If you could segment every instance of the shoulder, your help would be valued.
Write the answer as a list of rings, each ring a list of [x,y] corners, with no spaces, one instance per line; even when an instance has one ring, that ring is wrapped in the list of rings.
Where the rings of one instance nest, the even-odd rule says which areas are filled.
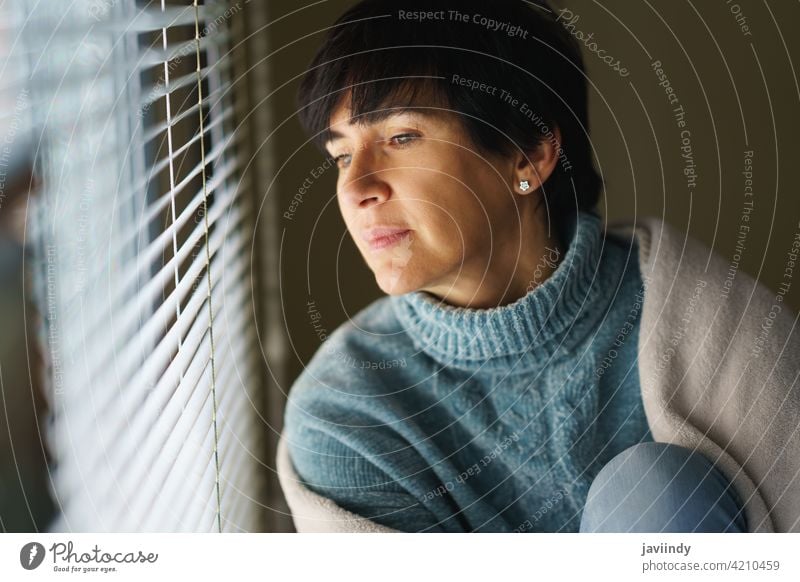
[[[305,487],[347,510],[393,528],[409,531],[436,527],[436,520],[411,491],[420,488],[414,484],[428,467],[401,430],[408,425],[409,411],[414,405],[410,390],[396,389],[409,384],[411,351],[406,349],[405,335],[395,319],[387,297],[373,303],[331,334],[290,389],[286,408],[282,435],[293,469]]]
[[[409,391],[398,390],[397,386],[410,386],[413,350],[407,337],[394,316],[389,297],[375,301],[339,327],[326,339],[291,387],[284,415],[284,431],[292,458],[298,465],[298,474],[313,474],[324,466],[347,465],[358,474],[368,474],[371,466],[382,466],[388,453],[408,446],[396,430],[397,423],[408,414],[402,400],[410,398]],[[348,478],[344,473],[335,472],[327,478]]]
[[[356,406],[365,397],[380,396],[386,387],[397,384],[397,378],[406,375],[414,354],[413,345],[395,316],[389,297],[383,297],[373,302],[337,328],[318,348],[292,386],[289,395],[289,401],[308,409],[323,407],[327,410]]]
[[[297,502],[307,497],[303,492],[311,492],[334,504],[334,506],[383,526],[403,531],[440,531],[437,520],[407,485],[418,471],[407,470],[418,463],[398,462],[414,453],[393,431],[381,426],[365,427],[367,432],[358,432],[356,428],[345,423],[330,422],[331,418],[348,418],[358,424],[362,423],[358,413],[350,413],[343,407],[335,406],[323,411],[321,417],[300,416],[294,417],[289,412],[281,439],[288,456],[283,466],[278,465],[279,475],[287,500],[294,500],[293,513],[303,516],[311,509],[306,502]],[[326,504],[324,513],[338,522],[341,518],[337,511]],[[400,460],[391,458],[390,451],[399,451]],[[287,473],[287,464],[292,468]],[[349,531],[347,524],[341,524]]]

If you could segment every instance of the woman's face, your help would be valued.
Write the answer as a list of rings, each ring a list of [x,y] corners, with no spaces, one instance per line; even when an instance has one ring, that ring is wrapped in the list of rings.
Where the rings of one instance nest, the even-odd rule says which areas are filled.
[[[339,167],[337,187],[339,207],[348,229],[384,293],[397,295],[422,289],[455,304],[474,304],[487,278],[499,276],[501,284],[506,286],[520,258],[521,222],[525,220],[531,196],[520,196],[513,191],[514,160],[482,155],[470,142],[463,128],[454,115],[434,109],[397,110],[383,119],[368,123],[351,123],[350,111],[341,105],[331,117],[330,127],[332,138],[325,146]]]

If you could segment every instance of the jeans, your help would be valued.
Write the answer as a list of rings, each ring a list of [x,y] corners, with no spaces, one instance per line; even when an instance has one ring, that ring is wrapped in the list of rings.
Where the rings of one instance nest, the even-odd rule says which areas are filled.
[[[646,442],[632,446],[614,457],[598,474],[590,486],[580,525],[580,532],[634,532],[638,533],[685,532],[746,532],[746,521],[741,503],[731,484],[708,459],[698,452],[676,445],[658,442]]]

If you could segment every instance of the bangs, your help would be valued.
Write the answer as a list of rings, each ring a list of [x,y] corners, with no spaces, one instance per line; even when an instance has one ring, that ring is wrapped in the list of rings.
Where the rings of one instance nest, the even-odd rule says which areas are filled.
[[[429,109],[430,108],[449,109],[450,101],[441,84],[441,77],[431,76],[410,76],[364,81],[355,81],[348,83],[349,97],[348,107],[354,120],[360,124],[372,123],[380,121],[400,110]]]
[[[347,108],[354,123],[362,124],[375,123],[403,110],[424,109],[432,108],[450,110],[453,103],[448,91],[447,72],[436,66],[436,62],[442,63],[443,58],[432,58],[434,50],[424,51],[417,47],[396,48],[391,47],[378,49],[370,51],[351,55],[342,55],[337,60],[321,66],[306,77],[304,85],[300,92],[300,120],[306,131],[320,150],[324,151],[324,145],[330,138],[329,124],[333,113],[343,105]]]

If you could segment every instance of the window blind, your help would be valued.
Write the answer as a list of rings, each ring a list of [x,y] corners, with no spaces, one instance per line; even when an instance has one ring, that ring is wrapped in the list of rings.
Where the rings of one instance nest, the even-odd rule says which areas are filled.
[[[252,531],[260,528],[258,431],[255,388],[259,351],[250,299],[253,211],[240,183],[243,134],[235,125],[232,39],[247,2],[211,1],[30,0],[22,2],[17,15],[21,18],[37,148],[36,167],[44,188],[28,219],[37,265],[35,290],[43,321],[41,341],[48,358],[52,415],[45,436],[55,459],[51,487],[61,514],[51,527],[52,531]]]

